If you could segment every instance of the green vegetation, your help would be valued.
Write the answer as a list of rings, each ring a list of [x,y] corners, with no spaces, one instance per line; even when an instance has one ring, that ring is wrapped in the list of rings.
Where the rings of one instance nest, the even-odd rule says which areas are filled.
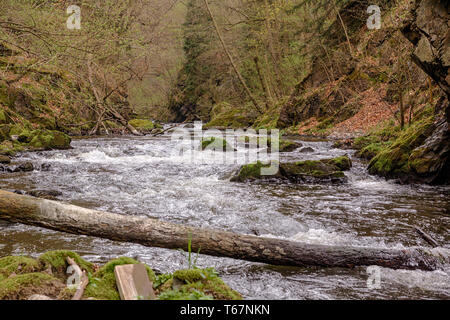
[[[131,125],[137,129],[139,129],[142,131],[150,131],[156,128],[162,128],[162,126],[158,124],[153,123],[151,120],[143,119],[133,119],[135,120],[130,120],[129,123]]]
[[[119,300],[120,296],[117,287],[114,272],[115,267],[119,265],[136,264],[141,263],[131,258],[123,257],[112,260],[100,268],[83,259],[76,253],[69,251],[61,250],[44,253],[37,260],[28,257],[14,256],[0,258],[0,299],[25,299],[34,294],[46,295],[55,299],[70,300],[76,290],[66,285],[68,277],[67,270],[68,266],[67,257],[71,257],[82,269],[87,271],[89,283],[85,290],[83,299],[92,298],[102,300]],[[149,278],[153,283],[158,299],[167,300],[185,299],[189,300],[208,299],[242,299],[241,295],[227,286],[219,277],[217,273],[213,268],[197,269],[194,264],[191,269],[176,271],[172,274],[163,274],[156,276],[154,272],[150,267],[146,266]],[[173,286],[174,279],[179,282],[178,286]]]
[[[430,134],[433,128],[433,118],[426,118],[413,124],[412,126],[401,132],[397,139],[394,140],[390,145],[385,148],[380,150],[372,160],[369,165],[369,172],[372,174],[377,174],[389,177],[394,177],[403,174],[408,174],[411,170],[411,166],[415,167],[419,172],[423,170],[419,167],[427,165],[426,161],[420,164],[417,160],[413,163],[410,162],[410,157],[413,150],[421,145]]]
[[[318,160],[314,161],[310,160],[291,163],[280,163],[280,168],[276,174],[267,176],[261,174],[261,169],[265,167],[269,167],[269,165],[265,165],[259,161],[256,163],[242,166],[239,172],[231,178],[231,182],[245,182],[258,180],[271,179],[286,180],[294,182],[302,182],[306,183],[311,182],[334,182],[338,183],[347,181],[343,171],[350,170],[352,163],[348,156],[338,157],[339,158]]]
[[[95,299],[104,300],[120,300],[120,296],[117,290],[116,282],[114,272],[114,268],[119,265],[134,264],[138,264],[139,262],[133,259],[125,257],[122,257],[109,262],[101,268],[90,277],[90,281],[85,291],[84,296],[87,297],[91,297]],[[149,277],[151,281],[155,281],[155,275],[153,271],[147,266],[146,266]]]
[[[242,296],[237,292],[229,288],[218,276],[217,272],[212,268],[205,269],[198,269],[178,270],[173,274],[173,278],[180,282],[180,286],[176,289],[173,289],[173,279],[170,280],[163,286],[165,290],[160,291],[158,298],[161,300],[211,300],[215,299],[222,300],[241,300]]]
[[[31,258],[20,256],[12,256],[8,257],[0,258],[0,281],[6,278],[13,273],[18,274],[22,274],[31,273],[35,271],[40,270],[41,266],[37,260]]]
[[[221,138],[215,137],[210,137],[208,138],[203,138],[202,141],[202,149],[203,151],[207,149],[209,150],[230,151],[236,150],[227,142],[227,141]]]
[[[14,276],[0,281],[0,300],[14,300],[25,299],[33,294],[44,294],[55,297],[64,286],[59,280],[49,274],[41,273],[28,273]]]

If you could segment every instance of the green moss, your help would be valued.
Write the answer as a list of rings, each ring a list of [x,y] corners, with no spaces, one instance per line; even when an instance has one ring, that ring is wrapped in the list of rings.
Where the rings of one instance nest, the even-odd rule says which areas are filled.
[[[157,276],[153,284],[154,289],[156,289],[162,286],[167,283],[167,282],[173,278],[173,275],[171,274],[161,274]]]
[[[0,124],[4,124],[7,123],[7,118],[6,113],[2,110],[0,108]]]
[[[221,138],[215,137],[210,137],[202,139],[202,149],[203,151],[207,149],[212,150],[230,151],[235,150],[227,141]]]
[[[10,299],[12,300],[25,299],[29,297],[30,295],[38,293],[50,295],[57,295],[64,286],[63,283],[51,275],[43,273],[30,273],[14,276],[0,281],[0,300]]]
[[[190,282],[188,283],[193,282],[200,281],[204,279],[206,279],[206,275],[203,270],[199,269],[189,269],[185,270],[179,270],[175,272],[174,271],[173,277],[183,281]]]
[[[119,265],[136,264],[141,263],[133,259],[127,257],[123,257],[111,261],[106,264],[96,272],[93,275],[90,279],[90,282],[85,291],[84,297],[89,298],[93,298],[101,300],[120,300],[120,296],[117,287],[114,272],[115,267]],[[155,275],[152,269],[146,266],[149,277],[152,282],[156,279]]]
[[[144,130],[151,130],[155,128],[155,126],[153,122],[149,120],[145,119],[133,119],[135,120],[130,120],[129,123],[131,125],[137,129]]]
[[[347,156],[342,156],[340,157],[339,157],[331,159],[321,160],[321,162],[332,165],[339,169],[339,170],[344,171],[350,170],[351,166],[352,168],[352,163],[351,159]]]
[[[28,257],[18,256],[10,256],[8,257],[0,258],[0,281],[8,277],[12,274],[20,274],[31,273],[37,271],[41,269],[41,264],[36,260]]]
[[[29,147],[39,150],[64,149],[70,148],[71,138],[67,135],[63,133],[58,131],[53,131],[40,129],[38,130],[32,131],[29,135],[28,139],[31,139],[29,143]]]
[[[211,121],[204,126],[204,128],[230,128],[235,129],[242,128],[246,128],[253,124],[255,118],[255,114],[248,110],[252,109],[234,107],[229,104],[225,102],[214,106],[211,112],[212,117]]]
[[[53,270],[57,272],[60,275],[66,275],[66,270],[69,265],[67,262],[67,257],[71,258],[79,265],[81,269],[85,270],[89,273],[93,273],[93,264],[83,259],[76,253],[71,251],[63,250],[56,251],[52,251],[42,254],[38,259],[47,266],[51,266]]]
[[[253,180],[257,180],[262,178],[261,173],[261,169],[265,167],[267,168],[270,167],[270,164],[264,164],[260,161],[256,163],[245,165],[241,168],[238,174],[231,179],[231,182],[244,182]]]
[[[241,300],[242,296],[237,292],[228,287],[219,277],[214,268],[207,268],[205,269],[197,269],[179,270],[174,273],[173,277],[185,283],[178,290],[172,290],[170,285],[165,287],[166,290],[163,290],[158,297],[161,300],[210,300],[214,299],[225,300]]]
[[[13,156],[17,154],[17,153],[25,150],[25,148],[20,144],[19,143],[6,140],[7,141],[3,141],[0,145],[0,154],[4,155]]]
[[[192,290],[189,288],[183,288],[179,290],[169,290],[162,293],[158,296],[159,301],[160,300],[185,300],[183,301],[192,300],[214,300],[214,299],[211,295],[206,295],[200,291],[196,290]]]
[[[372,159],[369,165],[369,173],[380,175],[390,178],[403,174],[408,174],[411,170],[411,168],[420,165],[417,159],[412,163],[408,162],[413,150],[422,144],[430,133],[430,131],[433,127],[433,117],[431,117],[417,122],[402,132],[394,142],[384,149],[380,150],[378,154]],[[425,169],[419,168],[420,172]]]

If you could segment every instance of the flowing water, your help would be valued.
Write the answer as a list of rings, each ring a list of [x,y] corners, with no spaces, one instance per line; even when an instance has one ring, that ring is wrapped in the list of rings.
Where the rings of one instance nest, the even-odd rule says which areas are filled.
[[[283,238],[307,243],[397,248],[428,245],[411,228],[418,226],[425,230],[446,248],[450,247],[450,187],[408,186],[398,185],[367,174],[364,163],[354,158],[354,167],[347,174],[350,183],[343,185],[302,185],[262,183],[256,184],[232,183],[222,178],[237,168],[232,165],[189,162],[173,152],[182,142],[173,140],[168,135],[159,137],[113,137],[77,140],[73,141],[74,150],[27,153],[14,161],[32,161],[35,166],[50,164],[50,170],[0,175],[0,188],[7,190],[57,190],[63,193],[60,199],[80,206],[129,215],[143,215],[181,224],[222,229],[242,233]],[[277,267],[225,258],[211,257],[200,254],[196,263],[200,267],[215,267],[226,283],[249,299],[450,299],[450,269],[431,272],[381,269],[381,288],[371,289],[367,286],[368,276],[367,268],[344,269]],[[23,225],[0,222],[0,256],[13,255],[37,256],[45,251],[61,249],[73,250],[92,262],[102,263],[119,256],[134,257],[154,268],[158,272],[168,272],[187,267],[187,257],[182,251],[153,248],[89,237],[72,235]],[[297,152],[281,155],[282,160],[318,159],[335,157],[349,152],[333,148],[329,141],[302,141],[303,145],[312,147],[315,151],[309,155]]]

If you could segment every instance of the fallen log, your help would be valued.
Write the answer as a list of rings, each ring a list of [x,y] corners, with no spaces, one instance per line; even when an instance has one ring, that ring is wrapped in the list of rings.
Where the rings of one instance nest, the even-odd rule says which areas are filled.
[[[147,217],[127,216],[83,208],[68,204],[43,199],[20,195],[0,190],[0,219],[8,221],[26,224],[74,234],[79,234],[126,242],[136,243],[150,247],[158,247],[170,249],[187,249],[191,237],[191,248],[193,252],[199,251],[203,254],[277,265],[308,267],[314,266],[321,267],[349,267],[374,265],[396,269],[411,269],[434,270],[440,268],[444,263],[448,263],[448,252],[439,253],[432,249],[419,248],[397,249],[333,246],[308,244],[273,238],[266,238],[210,229],[204,229],[165,222]]]

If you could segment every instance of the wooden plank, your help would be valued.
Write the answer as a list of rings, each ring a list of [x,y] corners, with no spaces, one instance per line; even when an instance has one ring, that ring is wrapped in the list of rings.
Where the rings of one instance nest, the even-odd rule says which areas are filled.
[[[116,283],[122,300],[155,300],[156,298],[153,288],[153,284],[149,279],[146,268],[144,264],[134,264],[130,265],[124,265],[116,266],[114,271],[116,279]]]

